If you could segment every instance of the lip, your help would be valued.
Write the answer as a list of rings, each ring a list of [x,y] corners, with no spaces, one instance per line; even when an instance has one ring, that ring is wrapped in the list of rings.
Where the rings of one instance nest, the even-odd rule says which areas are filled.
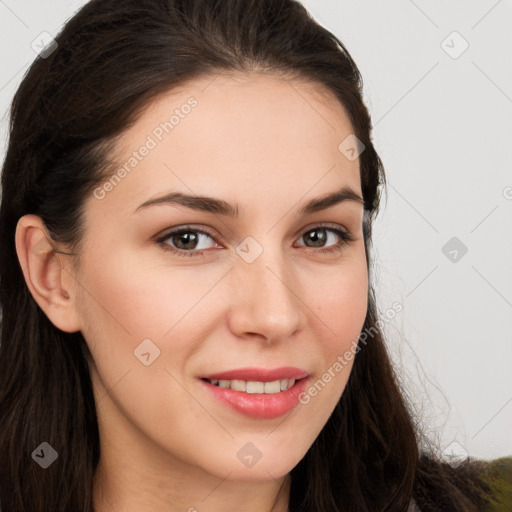
[[[201,376],[200,378],[214,380],[212,379],[225,380],[239,380],[265,382],[269,382],[286,379],[292,379],[299,380],[306,377],[310,374],[305,370],[294,367],[282,367],[273,369],[255,368],[241,368],[218,373]]]
[[[309,377],[304,377],[296,381],[292,387],[285,391],[273,394],[257,393],[252,394],[240,391],[236,391],[229,388],[221,388],[201,379],[198,380],[212,396],[231,409],[241,414],[252,418],[261,419],[272,419],[282,416],[290,411],[299,404],[299,397],[305,390],[310,379]],[[271,382],[271,380],[267,380],[264,382]]]

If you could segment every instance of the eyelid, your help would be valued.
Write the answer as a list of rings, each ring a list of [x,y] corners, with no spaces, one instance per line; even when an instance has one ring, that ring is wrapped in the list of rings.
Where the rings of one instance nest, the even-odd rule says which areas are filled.
[[[228,244],[227,240],[217,233],[215,233],[209,228],[202,225],[187,224],[183,224],[165,230],[153,237],[156,241],[164,239],[177,232],[180,232],[190,230],[206,234],[216,241],[225,245]],[[300,236],[316,228],[330,228],[343,231],[349,235],[353,235],[351,230],[340,224],[327,222],[315,222],[317,223],[312,223],[298,230],[293,236],[296,237]]]
[[[156,243],[168,246],[165,249],[182,256],[186,255],[189,256],[203,256],[211,251],[210,249],[192,250],[188,251],[183,249],[178,249],[165,242],[166,239],[184,232],[192,231],[209,236],[215,244],[228,245],[225,239],[220,235],[214,234],[210,228],[201,226],[201,227],[191,224],[184,224],[169,228],[160,233],[153,238]],[[336,223],[326,222],[316,222],[302,228],[293,235],[294,239],[301,238],[305,234],[316,229],[326,229],[336,234],[342,241],[331,248],[332,249],[338,246],[346,245],[357,240],[357,237],[352,232],[344,226]],[[317,249],[304,246],[300,246],[314,252],[329,252],[330,248],[321,248]]]
[[[215,233],[209,228],[202,225],[201,226],[192,224],[184,224],[182,225],[178,225],[171,228],[168,228],[158,234],[153,238],[158,241],[160,239],[166,238],[173,234],[177,232],[187,231],[188,230],[206,234],[211,237],[211,238],[223,243],[228,243],[220,234]]]
[[[296,237],[312,230],[316,228],[328,228],[336,230],[342,231],[348,234],[352,234],[350,230],[341,224],[329,222],[314,222],[300,229],[294,236]]]

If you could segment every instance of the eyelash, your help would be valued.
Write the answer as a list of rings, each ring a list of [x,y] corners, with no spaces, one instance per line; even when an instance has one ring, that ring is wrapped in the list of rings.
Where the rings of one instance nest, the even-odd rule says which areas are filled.
[[[200,251],[192,250],[188,251],[183,249],[177,249],[165,242],[165,240],[184,233],[188,233],[192,232],[206,235],[215,240],[214,236],[206,231],[186,226],[185,226],[156,239],[156,242],[161,245],[164,251],[168,251],[181,257],[204,257],[208,249],[198,250]],[[313,248],[306,248],[307,250],[324,254],[338,254],[347,245],[355,240],[353,236],[350,232],[330,226],[322,225],[318,225],[304,232],[302,236],[312,231],[320,229],[324,229],[338,235],[341,241],[334,245],[326,248],[321,248],[317,249]]]

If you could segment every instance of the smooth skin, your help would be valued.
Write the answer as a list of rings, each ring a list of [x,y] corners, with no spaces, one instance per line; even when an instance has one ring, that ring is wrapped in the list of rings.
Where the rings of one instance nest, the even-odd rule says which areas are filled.
[[[305,203],[348,186],[361,197],[359,161],[347,159],[337,147],[353,130],[345,110],[322,85],[255,72],[208,76],[190,82],[156,97],[120,138],[112,157],[120,168],[154,133],[155,129],[193,96],[198,104],[101,199],[91,195],[85,202],[85,234],[79,267],[74,257],[55,253],[40,217],[28,214],[20,219],[16,233],[16,248],[29,291],[53,324],[65,332],[81,331],[91,351],[90,369],[96,401],[101,443],[101,458],[94,484],[94,499],[97,512],[255,512],[288,510],[290,471],[298,464],[321,431],[342,394],[354,361],[350,361],[306,404],[299,403],[288,415],[274,419],[255,419],[240,414],[213,398],[198,378],[202,375],[244,367],[273,368],[292,365],[308,371],[314,384],[358,339],[367,311],[368,279],[362,230],[363,204],[349,200],[301,217],[298,212]],[[216,197],[238,207],[238,219],[164,202],[136,210],[142,203],[170,192]],[[161,351],[151,364],[145,366],[133,352],[147,338]],[[236,455],[249,442],[261,453],[260,461],[248,468]],[[250,264],[236,250],[248,236],[257,242],[249,250],[262,252]],[[191,225],[188,238],[167,235],[171,230]],[[346,243],[330,226],[349,232],[355,240]],[[339,244],[339,252],[324,252]],[[325,239],[313,238],[312,230]]]

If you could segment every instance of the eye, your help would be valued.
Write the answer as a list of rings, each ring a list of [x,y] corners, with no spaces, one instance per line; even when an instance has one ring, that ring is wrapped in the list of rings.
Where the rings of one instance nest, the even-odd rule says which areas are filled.
[[[204,256],[203,251],[209,248],[204,246],[206,238],[213,240],[213,236],[207,232],[186,226],[173,231],[158,239],[156,241],[161,244],[166,251],[170,251],[180,256],[188,257],[193,256]],[[167,241],[171,241],[173,245],[172,245]]]
[[[165,251],[170,251],[179,256],[187,257],[204,256],[208,248],[208,239],[215,243],[214,236],[208,232],[194,228],[190,226],[185,226],[172,231],[157,239],[156,242],[161,245]],[[341,251],[344,246],[355,240],[351,233],[338,227],[319,225],[305,232],[299,239],[308,240],[316,245],[312,247],[305,247],[309,251],[324,253],[337,253]],[[324,246],[329,240],[334,241],[334,245]]]
[[[306,239],[311,241],[317,245],[312,248],[308,247],[310,249],[316,252],[325,253],[338,253],[343,250],[344,246],[355,240],[351,233],[338,227],[319,225],[305,232],[301,237],[301,239]],[[328,246],[323,245],[329,241],[329,234],[332,241],[334,238],[334,245]],[[314,249],[320,245],[320,249]],[[339,242],[336,242],[336,238],[338,238]]]

